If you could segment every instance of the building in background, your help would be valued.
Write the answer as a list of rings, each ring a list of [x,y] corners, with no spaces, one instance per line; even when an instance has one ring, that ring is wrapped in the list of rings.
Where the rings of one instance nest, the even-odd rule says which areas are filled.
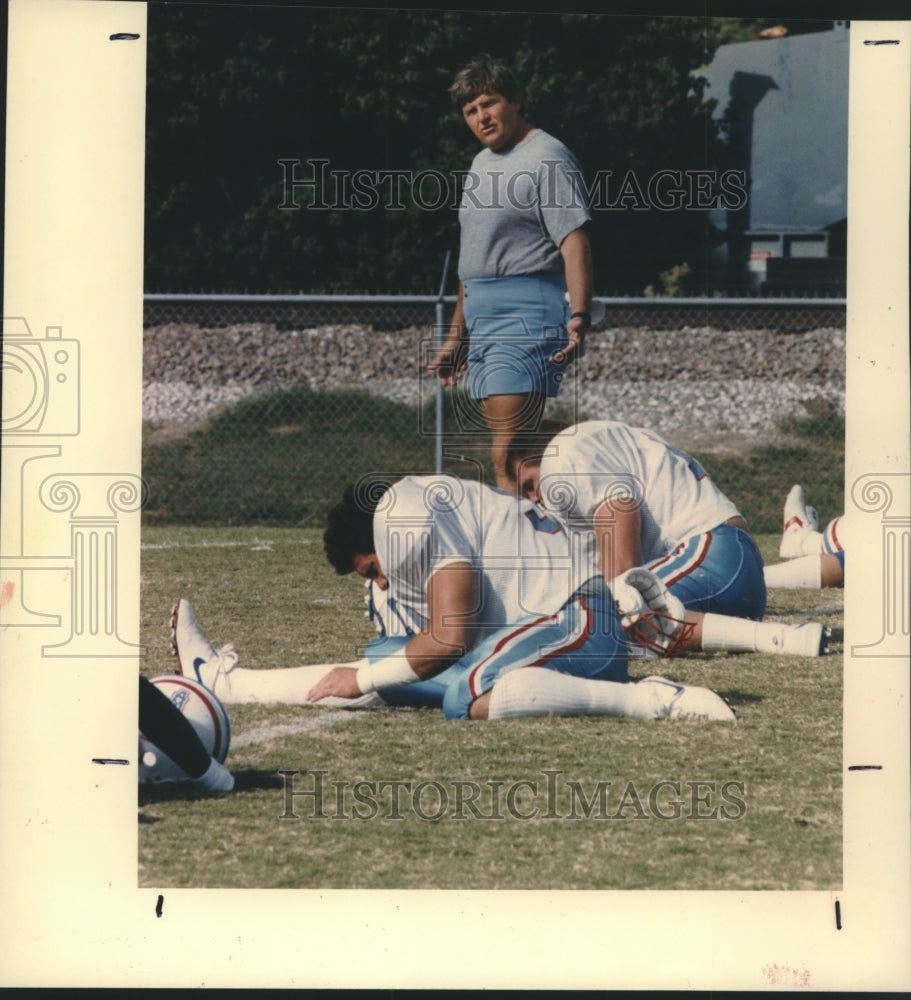
[[[711,284],[730,293],[845,295],[846,285],[847,180],[849,24],[835,21],[829,30],[793,35],[773,31],[749,41],[719,47],[710,65],[696,72],[707,80],[705,98],[717,101],[713,116],[725,123],[728,139],[723,170],[744,170],[748,195],[743,207],[713,210],[709,218],[718,239],[710,257]]]

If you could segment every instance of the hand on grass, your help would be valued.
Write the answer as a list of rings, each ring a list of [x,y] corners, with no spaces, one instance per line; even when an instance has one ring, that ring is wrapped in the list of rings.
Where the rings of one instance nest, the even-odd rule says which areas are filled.
[[[357,669],[352,667],[334,667],[313,686],[307,694],[307,701],[315,703],[327,697],[356,698],[362,694],[357,682]]]

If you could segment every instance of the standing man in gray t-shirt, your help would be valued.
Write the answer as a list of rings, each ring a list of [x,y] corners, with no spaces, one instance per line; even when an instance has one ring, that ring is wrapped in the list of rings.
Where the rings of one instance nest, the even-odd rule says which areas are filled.
[[[461,232],[458,299],[447,339],[429,366],[446,386],[454,385],[467,371],[469,394],[479,402],[492,437],[492,457],[498,487],[515,492],[515,483],[507,464],[507,451],[516,431],[536,428],[547,398],[556,396],[569,363],[584,353],[584,337],[591,323],[592,267],[587,225],[590,220],[581,169],[567,146],[524,119],[521,90],[509,70],[486,55],[469,62],[456,76],[449,92],[452,102],[482,146],[465,179],[459,213]]]

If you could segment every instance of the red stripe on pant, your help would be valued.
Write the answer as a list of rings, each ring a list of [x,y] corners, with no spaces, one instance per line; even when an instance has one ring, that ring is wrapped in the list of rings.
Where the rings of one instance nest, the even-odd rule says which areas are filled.
[[[478,677],[485,667],[496,657],[502,654],[505,649],[525,636],[530,630],[547,622],[554,623],[558,620],[559,615],[540,617],[521,626],[501,638],[488,656],[470,671],[467,679],[469,691],[473,700],[484,694],[478,683]],[[541,667],[552,660],[574,652],[583,646],[592,630],[592,613],[582,596],[579,603],[585,613],[581,626],[569,642],[521,664],[522,667]]]
[[[666,588],[671,586],[691,573],[703,563],[708,553],[712,539],[712,532],[707,532],[702,537],[702,541],[697,550],[683,568],[670,578],[661,578]],[[650,571],[660,574],[660,568],[678,557],[676,551],[647,566]],[[685,549],[685,544],[679,547]]]

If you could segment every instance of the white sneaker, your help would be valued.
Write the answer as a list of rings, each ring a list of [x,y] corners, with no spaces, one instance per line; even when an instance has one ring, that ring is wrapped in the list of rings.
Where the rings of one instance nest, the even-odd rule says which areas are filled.
[[[655,696],[660,708],[656,718],[680,719],[690,719],[704,721],[736,722],[736,715],[729,705],[716,693],[706,688],[679,684],[658,676],[650,676],[638,682],[637,686],[648,685]]]
[[[789,559],[805,554],[804,545],[807,535],[818,530],[818,517],[815,509],[806,505],[801,485],[793,485],[786,499],[783,511],[783,531],[779,551],[780,558]]]
[[[173,652],[177,658],[179,671],[182,675],[195,679],[217,695],[222,695],[231,690],[227,675],[236,665],[238,658],[231,642],[217,650],[202,634],[191,605],[187,600],[181,599],[173,608],[170,622]]]
[[[828,645],[830,634],[829,628],[819,623],[803,623],[798,625],[785,627],[781,632],[780,641],[780,648],[776,651],[783,655],[800,655],[814,657],[826,655],[828,651]]]

